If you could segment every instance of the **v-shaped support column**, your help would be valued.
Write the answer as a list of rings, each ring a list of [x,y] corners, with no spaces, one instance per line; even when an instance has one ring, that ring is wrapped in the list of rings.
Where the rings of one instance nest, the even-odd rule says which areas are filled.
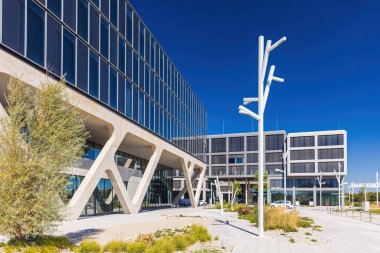
[[[178,202],[181,198],[188,190],[186,183],[185,183],[184,187],[182,189],[176,196],[173,201],[173,204],[177,204]],[[192,177],[191,180],[191,184],[193,184],[196,180],[197,178],[200,174],[200,172],[196,172]]]
[[[156,147],[156,148],[150,159],[146,168],[143,176],[136,190],[136,192],[133,198],[132,203],[130,210],[132,214],[138,213],[141,207],[144,198],[152,178],[161,156],[162,152],[163,151],[161,147]]]
[[[200,174],[198,182],[196,191],[195,196],[196,205],[198,205],[200,197],[201,190],[205,175],[206,169],[203,167],[201,167],[201,172],[198,174]]]
[[[186,186],[192,207],[194,208],[198,205],[195,202],[194,194],[192,186],[191,176],[193,173],[194,168],[194,164],[192,161],[189,165],[189,162],[184,160],[185,159],[181,159],[181,165],[184,175]]]
[[[105,172],[106,172],[114,189],[123,209],[125,213],[130,213],[131,211],[132,202],[128,196],[123,182],[114,160],[114,156],[117,150],[127,133],[127,130],[122,128],[114,128],[111,136],[104,146],[100,153],[87,173],[68,205],[69,211],[69,218],[73,220],[78,218],[96,188],[99,181],[103,176]]]

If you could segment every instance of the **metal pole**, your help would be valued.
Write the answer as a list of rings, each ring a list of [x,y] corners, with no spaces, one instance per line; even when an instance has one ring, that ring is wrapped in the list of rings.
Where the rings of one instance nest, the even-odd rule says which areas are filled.
[[[379,178],[378,172],[376,172],[376,202],[377,208],[379,206],[378,193]]]
[[[286,196],[287,198],[286,183],[286,171],[284,167],[284,207],[285,209],[284,209],[286,213],[286,205],[287,200]]]
[[[260,35],[259,40],[258,65],[258,114],[260,118],[258,121],[258,217],[259,237],[264,237],[264,204],[263,199],[264,199],[263,195],[264,187],[263,181],[264,167],[264,134],[263,129],[264,131],[263,106],[263,82],[262,73],[264,50],[264,37]]]

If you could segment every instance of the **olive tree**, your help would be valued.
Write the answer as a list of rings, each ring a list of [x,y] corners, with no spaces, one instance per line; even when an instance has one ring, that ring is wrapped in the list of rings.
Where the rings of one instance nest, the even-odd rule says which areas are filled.
[[[75,166],[84,151],[85,144],[88,134],[83,119],[76,108],[71,104],[65,89],[64,81],[43,83],[38,90],[33,90],[18,78],[11,78],[8,85],[7,104],[6,110],[9,117],[1,117],[0,124],[0,234],[17,239],[25,239],[50,232],[65,216],[64,204],[69,181],[66,173],[69,167]]]

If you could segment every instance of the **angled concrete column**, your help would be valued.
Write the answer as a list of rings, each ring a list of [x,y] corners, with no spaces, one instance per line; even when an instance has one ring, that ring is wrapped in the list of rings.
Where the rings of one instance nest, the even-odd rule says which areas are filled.
[[[191,162],[189,166],[189,161],[185,161],[184,159],[181,159],[181,165],[184,175],[186,186],[187,191],[188,189],[189,199],[190,197],[191,206],[195,208],[197,203],[195,201],[193,189],[192,187],[191,176],[193,174],[194,168],[194,162]]]
[[[146,168],[143,176],[138,186],[135,194],[132,201],[131,212],[132,213],[134,214],[139,212],[142,203],[152,178],[161,156],[163,149],[160,147],[156,147],[154,152],[151,157]]]
[[[106,143],[98,156],[84,178],[68,205],[70,219],[74,220],[78,218],[96,188],[99,181],[103,176],[106,171],[108,176],[110,177],[111,183],[122,206],[125,213],[130,213],[131,202],[125,191],[123,192],[121,185],[122,180],[114,160],[115,153],[127,133],[127,129],[119,128],[114,128],[111,136]]]
[[[196,206],[198,206],[201,190],[203,183],[204,178],[206,169],[203,166],[201,169],[201,172],[199,177],[197,186],[195,196],[195,202]]]
[[[185,184],[182,189],[176,196],[173,201],[173,204],[177,204],[178,202],[184,194],[188,191],[187,186],[186,184]],[[197,173],[193,175],[191,179],[191,184],[193,184],[196,180],[197,178],[200,174],[200,172],[195,172]]]

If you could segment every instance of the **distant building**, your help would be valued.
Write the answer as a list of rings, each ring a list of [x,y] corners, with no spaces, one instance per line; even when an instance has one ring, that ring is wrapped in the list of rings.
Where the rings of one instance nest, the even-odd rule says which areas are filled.
[[[284,190],[283,183],[283,173],[275,170],[285,170],[287,175],[286,187],[288,200],[297,205],[319,205],[320,199],[319,185],[316,178],[322,174],[322,205],[338,205],[338,183],[334,170],[338,171],[341,164],[341,179],[342,183],[347,173],[347,133],[343,130],[295,133],[288,134],[284,131],[277,131],[265,132],[265,171],[268,176],[269,189],[266,193],[267,202],[283,199]],[[230,188],[233,180],[237,180],[242,185],[243,191],[238,201],[248,203],[257,202],[257,193],[252,189],[252,185],[258,183],[254,176],[258,169],[258,133],[237,133],[232,134],[208,135],[206,152],[207,170],[206,174],[207,182],[203,190],[202,198],[210,202],[211,192],[215,196],[214,180],[218,177],[221,185],[221,190],[224,195],[224,200],[228,200],[231,195]],[[174,187],[177,191],[183,187],[183,179],[178,171],[174,181]]]

